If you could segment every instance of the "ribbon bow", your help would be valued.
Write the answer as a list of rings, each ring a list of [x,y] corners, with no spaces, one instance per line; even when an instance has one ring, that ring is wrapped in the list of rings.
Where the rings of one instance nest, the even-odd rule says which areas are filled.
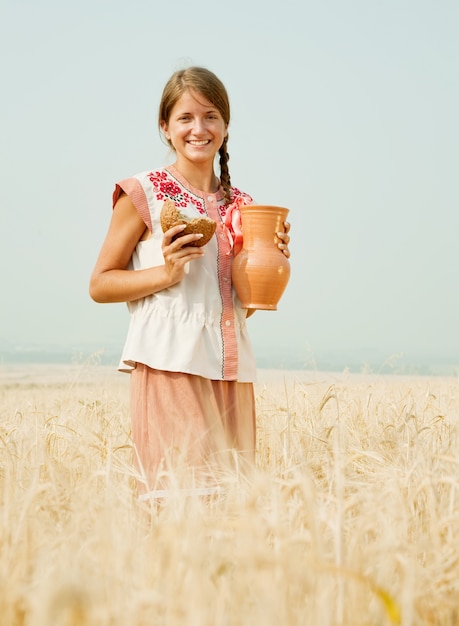
[[[245,199],[239,195],[227,208],[224,220],[224,227],[230,243],[231,248],[228,254],[230,254],[232,250],[235,256],[239,253],[242,248],[243,242],[242,223],[240,207],[246,205]]]

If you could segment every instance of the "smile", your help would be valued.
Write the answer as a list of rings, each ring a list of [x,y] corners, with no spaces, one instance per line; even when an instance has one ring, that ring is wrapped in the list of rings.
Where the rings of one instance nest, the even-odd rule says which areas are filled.
[[[188,144],[195,146],[201,146],[208,145],[210,142],[210,140],[199,140],[201,141],[195,140],[191,140],[187,142],[190,143]]]

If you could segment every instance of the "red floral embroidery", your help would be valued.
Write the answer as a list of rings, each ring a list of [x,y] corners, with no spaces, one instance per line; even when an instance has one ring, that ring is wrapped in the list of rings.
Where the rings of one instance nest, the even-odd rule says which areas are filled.
[[[166,171],[156,171],[149,174],[149,178],[155,191],[156,199],[162,201],[166,199],[170,199],[175,203],[177,207],[181,207],[185,208],[191,203],[201,214],[205,214],[203,203],[195,196],[182,190],[175,180],[171,179]]]
[[[180,187],[175,183],[171,181],[161,181],[159,185],[161,192],[162,192],[169,196],[176,196],[180,194],[181,192]]]
[[[203,200],[191,192],[184,190],[166,170],[151,171],[148,176],[151,182],[157,201],[163,201],[166,199],[170,199],[179,207],[185,208],[190,205],[194,206],[199,213],[206,215]],[[242,243],[240,227],[240,220],[239,207],[244,204],[250,204],[254,201],[249,195],[242,192],[238,189],[232,186],[231,191],[231,204],[220,204],[218,209],[223,222],[232,247],[236,252]]]

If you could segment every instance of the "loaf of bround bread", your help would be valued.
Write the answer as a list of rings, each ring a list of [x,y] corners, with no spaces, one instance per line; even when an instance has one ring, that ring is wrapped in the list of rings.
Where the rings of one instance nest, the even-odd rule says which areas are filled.
[[[164,233],[174,226],[181,224],[186,224],[186,228],[173,238],[175,239],[184,235],[201,233],[203,237],[186,245],[200,247],[206,244],[211,238],[215,232],[217,223],[213,220],[204,216],[193,218],[181,212],[176,206],[172,200],[169,199],[165,201],[161,211],[160,218],[161,226]]]

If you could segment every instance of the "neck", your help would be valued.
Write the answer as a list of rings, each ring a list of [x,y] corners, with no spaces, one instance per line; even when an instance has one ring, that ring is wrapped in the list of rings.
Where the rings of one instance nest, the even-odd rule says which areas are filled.
[[[176,161],[173,165],[187,181],[195,188],[206,193],[216,193],[220,186],[220,182],[214,172],[212,165],[209,167],[206,163],[205,168],[203,165],[190,162]]]

